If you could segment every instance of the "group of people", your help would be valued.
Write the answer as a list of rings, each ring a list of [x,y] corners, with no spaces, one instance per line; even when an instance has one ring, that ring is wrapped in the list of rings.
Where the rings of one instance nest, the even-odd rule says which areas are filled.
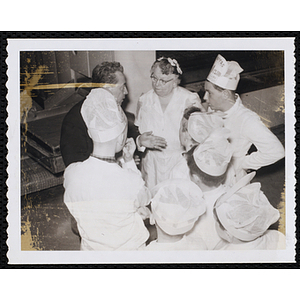
[[[75,220],[81,240],[81,250],[200,250],[251,249],[279,249],[285,246],[285,237],[280,231],[267,229],[280,218],[279,211],[271,205],[261,189],[260,183],[250,183],[257,169],[274,163],[284,157],[284,148],[278,139],[261,121],[258,115],[245,107],[236,91],[242,70],[238,63],[218,55],[205,82],[205,93],[202,101],[199,95],[179,86],[182,72],[176,59],[163,57],[156,60],[150,70],[152,89],[139,98],[135,122],[126,116],[120,105],[128,92],[123,68],[119,62],[104,62],[93,69],[92,80],[95,86],[84,100],[75,105],[66,116],[63,122],[61,134],[61,151],[66,167],[64,175],[64,201]],[[157,236],[155,240],[149,239],[149,232],[145,224],[146,219],[155,224]],[[137,150],[141,155],[140,167],[133,157]],[[253,143],[257,150],[248,155],[248,150]]]

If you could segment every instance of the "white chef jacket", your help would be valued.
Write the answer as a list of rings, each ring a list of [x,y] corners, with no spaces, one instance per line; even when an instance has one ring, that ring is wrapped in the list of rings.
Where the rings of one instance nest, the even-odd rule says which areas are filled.
[[[238,240],[234,243],[230,243],[224,240],[223,240],[216,246],[216,250],[280,250],[285,249],[286,246],[285,235],[280,232],[276,230],[267,230],[264,235],[263,235],[252,241],[247,242],[239,241]]]
[[[138,208],[149,204],[150,196],[148,191],[141,177],[138,173],[131,170],[122,168],[116,163],[106,162],[90,156],[88,159],[82,162],[73,163],[66,168],[64,175],[64,186],[65,188],[64,201],[71,213],[77,221],[78,229],[81,236],[81,250],[135,250],[143,246],[149,236],[149,232],[144,225],[142,218],[137,211]]]
[[[158,95],[152,90],[141,96],[139,100],[137,116],[135,124],[138,126],[141,133],[152,131],[153,135],[160,136],[166,139],[167,143],[167,148],[161,151],[155,150],[147,150],[145,156],[142,161],[142,174],[148,188],[150,189],[162,181],[169,179],[170,172],[172,168],[177,162],[181,158],[181,154],[183,150],[179,138],[179,132],[180,124],[185,108],[192,106],[201,107],[201,102],[198,95],[178,86],[173,91],[173,97],[163,113]]]
[[[152,241],[144,250],[168,251],[172,251],[191,250],[207,250],[205,243],[201,239],[195,240],[192,238],[184,235],[182,239],[176,242],[172,243],[163,243],[159,242],[156,240]]]
[[[203,197],[205,201],[206,205],[206,212],[202,215],[199,218],[196,222],[193,228],[186,236],[196,239],[202,239],[206,245],[208,250],[213,250],[217,244],[221,241],[221,237],[218,234],[216,230],[216,222],[215,218],[213,214],[213,208],[216,201],[221,195],[225,193],[227,188],[223,185],[220,185],[219,187],[211,191],[203,192]]]
[[[232,185],[235,183],[245,175],[247,169],[251,169],[256,170],[260,168],[274,163],[284,157],[284,148],[281,143],[277,138],[262,122],[259,116],[254,112],[248,109],[243,105],[239,96],[238,95],[236,102],[233,107],[226,111],[223,117],[224,123],[224,127],[230,130],[230,134],[229,139],[234,151],[232,159],[227,172],[227,178],[225,183],[228,185]],[[257,149],[257,151],[247,155],[248,150],[253,143]]]

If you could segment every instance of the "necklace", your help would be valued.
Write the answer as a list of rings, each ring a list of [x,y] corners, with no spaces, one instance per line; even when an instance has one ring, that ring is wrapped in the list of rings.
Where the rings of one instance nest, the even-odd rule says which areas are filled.
[[[100,160],[101,160],[111,163],[117,163],[116,159],[113,157],[102,157],[91,154],[91,156]]]

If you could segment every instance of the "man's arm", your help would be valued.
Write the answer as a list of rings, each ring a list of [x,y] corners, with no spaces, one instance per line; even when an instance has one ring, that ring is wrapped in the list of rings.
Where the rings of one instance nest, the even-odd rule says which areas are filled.
[[[257,120],[249,118],[243,126],[243,134],[254,144],[257,149],[257,151],[250,154],[245,157],[242,163],[242,168],[246,170],[247,169],[252,169],[256,170],[261,167],[269,165],[274,163],[281,159],[285,156],[285,151],[283,146],[276,136],[263,124],[261,120]]]

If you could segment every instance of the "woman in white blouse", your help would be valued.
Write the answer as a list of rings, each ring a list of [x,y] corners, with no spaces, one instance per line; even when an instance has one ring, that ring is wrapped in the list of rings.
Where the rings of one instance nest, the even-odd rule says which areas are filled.
[[[200,107],[204,111],[199,97],[197,93],[193,93],[184,88],[179,86],[182,71],[179,65],[175,59],[167,58],[162,57],[156,60],[151,68],[152,89],[148,92],[140,97],[138,105],[136,124],[139,128],[141,135],[138,140],[138,145],[142,151],[146,150],[145,156],[142,160],[142,174],[147,186],[151,189],[157,184],[165,180],[169,179],[170,171],[180,158],[183,150],[179,140],[179,130],[180,124],[185,108],[192,106]]]

